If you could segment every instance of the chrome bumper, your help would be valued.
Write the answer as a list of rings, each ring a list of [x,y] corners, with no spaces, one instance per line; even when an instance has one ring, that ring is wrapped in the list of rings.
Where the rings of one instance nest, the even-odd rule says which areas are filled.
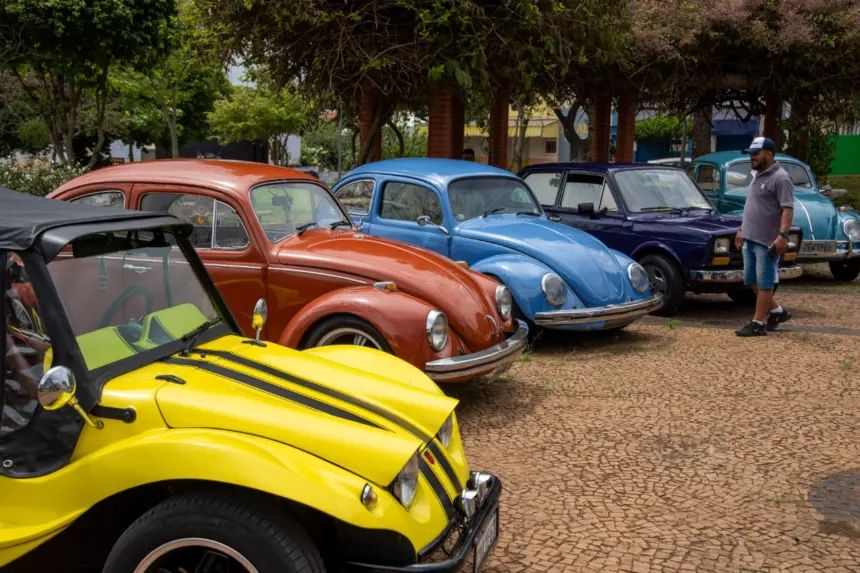
[[[825,252],[798,252],[798,260],[807,261],[822,261],[820,262],[835,261],[860,257],[860,241],[811,241],[803,240],[801,244],[801,249],[806,245],[819,243],[822,244],[832,245],[836,242],[836,247],[835,251]]]
[[[492,374],[494,378],[504,373],[526,348],[528,333],[528,325],[523,321],[517,320],[517,329],[511,337],[504,341],[487,349],[470,354],[432,361],[425,364],[425,372],[432,379],[436,381],[444,381],[464,378],[471,375],[480,376],[486,374]]]
[[[551,327],[589,324],[603,322],[608,323],[602,328],[609,328],[631,322],[657,309],[662,305],[663,295],[658,292],[644,299],[626,303],[612,304],[601,307],[582,308],[539,312],[535,314],[534,323],[540,326]]]
[[[744,271],[741,269],[727,269],[721,270],[706,269],[702,270],[694,270],[690,271],[690,280],[713,283],[742,283],[744,279]],[[786,280],[800,277],[803,273],[803,268],[799,265],[793,265],[789,266],[781,266],[778,270],[778,276],[780,280]]]

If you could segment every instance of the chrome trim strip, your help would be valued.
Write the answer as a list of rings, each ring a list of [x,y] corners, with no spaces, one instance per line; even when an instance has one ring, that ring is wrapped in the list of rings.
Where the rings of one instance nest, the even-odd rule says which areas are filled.
[[[741,283],[744,279],[744,271],[741,269],[728,269],[722,270],[708,269],[690,270],[690,279],[697,281],[715,283]],[[803,268],[799,265],[793,265],[789,266],[781,266],[778,270],[778,276],[780,280],[786,280],[800,277],[803,273]]]
[[[625,303],[607,305],[602,307],[597,307],[539,312],[535,314],[535,324],[542,326],[560,326],[589,324],[599,322],[611,322],[604,327],[613,327],[625,321],[631,322],[657,309],[662,305],[663,295],[659,293],[655,293],[647,298]]]
[[[204,261],[204,265],[208,267],[231,268],[237,268],[257,270],[261,270],[263,268],[260,266],[253,266],[237,264],[211,263]]]
[[[810,216],[805,206],[802,201],[798,199],[797,202],[801,207],[803,209],[806,216],[809,224],[810,234],[810,238],[814,240],[814,230]]]
[[[425,371],[430,378],[439,381],[443,381],[500,368],[510,365],[520,356],[527,346],[528,326],[523,320],[517,320],[517,329],[513,335],[505,341],[486,349],[471,354],[441,359],[425,363]]]
[[[268,270],[283,272],[291,272],[300,273],[339,279],[348,281],[363,285],[370,284],[367,282],[349,277],[316,271],[311,271],[302,269],[286,268],[271,266]]]

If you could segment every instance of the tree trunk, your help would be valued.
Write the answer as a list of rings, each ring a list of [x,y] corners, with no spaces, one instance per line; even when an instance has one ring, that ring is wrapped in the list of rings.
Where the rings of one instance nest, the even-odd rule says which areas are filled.
[[[129,139],[128,148],[128,159],[129,163],[135,162],[134,161],[134,155],[133,151],[134,145],[134,141],[133,139]]]
[[[355,166],[357,165],[356,146],[356,142],[360,134],[360,129],[354,129],[352,138],[351,139],[351,149],[352,165]]]
[[[97,142],[94,148],[87,168],[92,170],[98,162],[102,148],[105,142],[104,123],[108,97],[107,90],[107,70],[104,71],[99,78],[95,99],[96,99],[97,116],[96,120]]]
[[[529,121],[528,112],[528,107],[522,102],[518,102],[515,107],[518,113],[517,124],[518,130],[514,142],[512,155],[510,163],[508,167],[508,171],[518,171],[521,167],[522,152],[526,137],[526,133]]]
[[[680,159],[679,166],[682,170],[685,166],[686,158],[686,152],[688,141],[687,117],[685,114],[681,119],[681,123],[682,133],[681,140]]]
[[[397,156],[399,158],[403,158],[405,155],[405,144],[404,139],[400,130],[392,120],[388,120],[387,124],[393,131],[398,141],[399,145],[399,150]]]
[[[169,121],[169,125],[171,140],[171,158],[179,158],[179,149],[177,129],[177,124],[175,115],[173,115]]]
[[[377,104],[375,116],[367,134],[367,141],[362,144],[357,161],[357,165],[363,165],[368,162],[368,158],[377,140],[381,135],[382,127],[388,119],[389,109],[381,96]]]
[[[573,161],[575,156],[575,140],[580,140],[575,131],[575,119],[578,112],[578,107],[571,106],[565,116],[562,109],[558,107],[553,110],[562,128],[564,136],[568,143],[568,157],[565,158],[559,157],[559,161]]]
[[[694,117],[693,132],[693,142],[692,159],[711,152],[712,124],[711,125],[712,113],[711,108],[696,110]]]

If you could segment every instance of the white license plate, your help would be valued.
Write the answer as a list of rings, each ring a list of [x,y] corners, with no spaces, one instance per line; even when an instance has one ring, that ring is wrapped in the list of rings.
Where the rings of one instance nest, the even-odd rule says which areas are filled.
[[[837,245],[835,241],[802,241],[800,253],[820,253],[824,254],[835,253]]]
[[[498,536],[498,508],[496,508],[490,518],[484,524],[481,530],[476,537],[475,543],[474,566],[474,573],[478,573],[481,569],[484,562],[489,553],[496,543]]]

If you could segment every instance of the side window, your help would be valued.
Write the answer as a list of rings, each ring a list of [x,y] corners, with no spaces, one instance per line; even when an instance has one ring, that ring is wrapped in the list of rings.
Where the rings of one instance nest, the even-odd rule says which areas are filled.
[[[528,174],[524,179],[535,195],[541,205],[550,206],[554,206],[561,179],[561,172],[537,172]]]
[[[391,182],[384,185],[382,192],[382,202],[379,216],[383,218],[415,222],[421,216],[429,216],[432,223],[441,225],[443,221],[441,206],[438,196],[430,189],[417,185],[405,183]]]
[[[346,209],[349,214],[362,215],[367,215],[369,212],[374,185],[374,180],[361,180],[349,184],[338,190],[335,196],[338,200]]]
[[[43,373],[46,352],[50,349],[50,342],[45,331],[35,294],[22,261],[16,255],[0,253],[0,259],[6,268],[6,285],[0,285],[4,294],[5,311],[4,338],[2,362],[2,413],[0,417],[0,438],[28,426],[37,406],[37,385]]]
[[[584,203],[593,203],[596,209],[599,206],[604,186],[606,182],[604,177],[600,175],[596,175],[576,173],[568,174],[565,184],[562,198],[561,207],[569,209],[577,209],[579,204]]]
[[[617,205],[607,181],[604,181],[600,203],[597,209],[602,211],[604,210],[609,212],[618,211]]]
[[[70,202],[110,208],[124,208],[125,197],[124,193],[120,191],[104,191],[86,195],[72,199]]]
[[[707,165],[700,165],[696,174],[696,182],[703,191],[719,193],[720,189],[720,171],[715,167]]]
[[[195,228],[189,240],[196,249],[242,249],[249,245],[249,237],[240,217],[234,209],[225,203],[203,195],[166,193],[147,193],[141,200],[141,210],[168,213],[192,224]]]

